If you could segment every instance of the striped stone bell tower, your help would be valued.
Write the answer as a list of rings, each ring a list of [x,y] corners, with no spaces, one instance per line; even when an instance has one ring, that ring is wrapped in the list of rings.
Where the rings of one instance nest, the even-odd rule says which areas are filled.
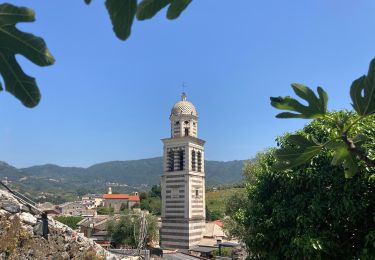
[[[162,200],[162,225],[160,233],[160,237],[161,247],[167,249],[187,249],[199,243],[202,239],[205,227],[205,185],[204,162],[204,141],[198,138],[198,116],[195,108],[193,104],[187,100],[186,94],[182,93],[181,101],[179,101],[173,106],[170,117],[171,129],[171,137],[166,139],[162,139],[164,146],[164,171],[161,178]]]

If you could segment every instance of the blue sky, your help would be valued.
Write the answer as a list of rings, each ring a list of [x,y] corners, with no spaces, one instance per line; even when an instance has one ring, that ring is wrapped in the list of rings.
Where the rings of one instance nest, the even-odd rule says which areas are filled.
[[[180,97],[182,82],[186,82],[188,97],[195,105],[200,117],[199,137],[206,140],[206,159],[215,160],[251,159],[258,151],[275,145],[275,136],[302,127],[308,121],[300,120],[279,120],[273,116],[278,112],[269,105],[269,97],[292,94],[290,83],[297,82],[313,87],[320,85],[330,94],[329,109],[350,108],[349,88],[352,81],[367,72],[369,62],[375,55],[375,2],[342,0],[288,1],[272,0],[255,1],[243,0],[237,1],[195,0],[178,20],[170,21],[165,18],[165,12],[159,13],[154,19],[144,22],[135,22],[131,37],[126,43],[116,39],[102,1],[98,0],[87,6],[81,1],[11,0],[12,4],[33,7],[38,19],[33,23],[18,25],[21,29],[43,37],[56,60],[55,66],[39,68],[22,57],[17,57],[28,74],[36,77],[42,93],[42,102],[34,109],[25,108],[7,92],[0,92],[0,105],[2,109],[2,118],[0,126],[0,159],[18,167],[49,163],[76,166],[86,166],[105,161],[138,159],[159,156],[163,153],[161,139],[169,136],[169,110]]]

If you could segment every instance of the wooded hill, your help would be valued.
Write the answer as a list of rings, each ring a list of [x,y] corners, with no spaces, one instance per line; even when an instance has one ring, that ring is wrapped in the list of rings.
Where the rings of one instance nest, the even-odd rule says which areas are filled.
[[[114,192],[130,192],[134,190],[146,190],[155,184],[159,184],[160,178],[162,171],[162,157],[127,161],[115,161],[96,164],[87,168],[77,167],[65,167],[49,164],[18,169],[4,162],[0,162],[0,177],[3,181],[6,176],[13,186],[34,196],[46,193],[47,198],[49,195],[60,196],[57,200],[66,200],[68,195],[74,197],[88,193],[102,193],[106,191],[108,185],[112,186]],[[206,183],[207,186],[217,186],[237,183],[241,181],[242,177],[243,160],[227,161],[229,162],[215,161],[205,161]]]

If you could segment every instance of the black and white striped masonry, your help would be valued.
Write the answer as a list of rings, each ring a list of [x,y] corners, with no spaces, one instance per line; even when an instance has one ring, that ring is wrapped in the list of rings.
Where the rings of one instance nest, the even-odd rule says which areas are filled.
[[[160,237],[161,247],[165,249],[188,249],[198,244],[203,237],[205,226],[205,184],[204,161],[204,145],[205,141],[198,138],[198,114],[193,104],[187,100],[186,94],[182,93],[181,99],[173,106],[170,117],[171,129],[171,134],[170,138],[162,139],[164,146],[164,170],[161,178],[162,196],[162,225],[160,233]]]

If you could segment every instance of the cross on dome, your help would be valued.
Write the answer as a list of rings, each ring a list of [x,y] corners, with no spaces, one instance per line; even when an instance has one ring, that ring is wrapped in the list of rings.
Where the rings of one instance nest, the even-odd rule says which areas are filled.
[[[184,92],[182,92],[181,99],[182,101],[186,101],[187,97],[186,93]]]

